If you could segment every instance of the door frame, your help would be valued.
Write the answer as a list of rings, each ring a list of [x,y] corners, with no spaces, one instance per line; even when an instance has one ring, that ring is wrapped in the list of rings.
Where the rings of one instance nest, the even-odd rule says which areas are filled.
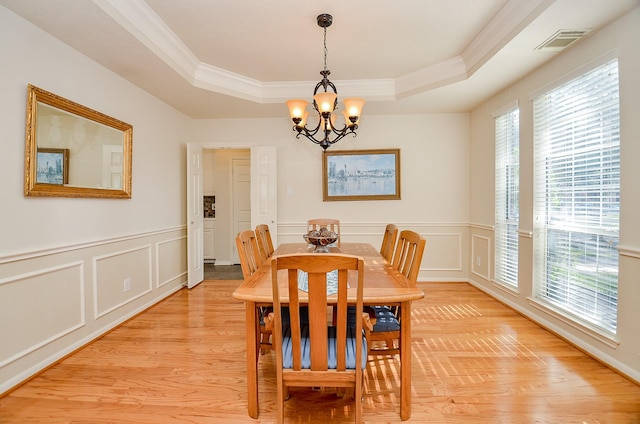
[[[259,167],[263,160],[256,160],[256,156],[257,148],[264,148],[271,152],[275,162],[269,164],[276,170],[277,170],[277,149],[275,145],[271,145],[265,146],[255,142],[194,142],[188,143],[187,150],[189,152],[189,144],[201,150],[234,149],[249,149],[251,158],[251,177],[252,225],[258,225],[253,219],[262,218],[253,214],[254,206],[254,201],[258,204],[266,204],[265,199],[260,196],[260,191],[257,182],[257,178],[253,177],[259,174]],[[268,190],[268,196],[271,200],[270,204],[273,205],[273,214],[269,224],[275,228],[272,234],[272,239],[277,241],[277,171],[276,172],[275,179],[270,190]],[[187,197],[186,202],[191,202],[191,195],[189,175],[187,175]],[[189,237],[189,220],[187,220],[187,245],[193,242]],[[200,177],[200,183],[202,186],[202,174]],[[199,283],[196,283],[188,286],[192,287]],[[187,273],[190,274],[190,270],[188,266]],[[190,170],[186,169],[188,174]]]

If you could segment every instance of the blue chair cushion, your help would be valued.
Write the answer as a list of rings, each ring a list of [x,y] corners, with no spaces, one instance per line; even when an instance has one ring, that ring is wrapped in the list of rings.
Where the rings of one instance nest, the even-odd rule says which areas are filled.
[[[376,323],[373,327],[373,332],[379,332],[400,331],[400,325],[398,320],[392,310],[387,306],[372,306],[367,308],[371,316],[376,319]]]
[[[283,327],[283,368],[288,369],[293,368],[292,342],[291,339],[291,330],[289,326]],[[355,351],[356,342],[355,335],[355,328],[347,327],[347,336],[346,369],[355,369],[356,356]],[[302,369],[310,369],[310,350],[309,327],[305,326],[301,328]],[[328,327],[328,369],[335,369],[337,364],[336,349],[336,327]],[[362,334],[362,355],[361,368],[366,369],[368,349],[365,336]]]

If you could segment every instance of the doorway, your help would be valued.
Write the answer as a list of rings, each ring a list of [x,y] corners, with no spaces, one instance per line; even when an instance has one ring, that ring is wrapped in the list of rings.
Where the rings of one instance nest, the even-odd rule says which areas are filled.
[[[216,202],[215,219],[210,220],[209,225],[213,225],[214,229],[213,249],[215,253],[215,265],[229,265],[238,264],[239,260],[235,245],[235,237],[238,232],[251,228],[251,195],[250,191],[251,183],[251,158],[249,149],[205,149],[203,151],[203,189],[204,195],[215,196]]]
[[[248,142],[244,143],[188,143],[187,148],[187,247],[188,288],[192,288],[203,280],[203,195],[214,195],[216,199],[215,226],[214,230],[216,263],[222,265],[230,265],[234,262],[235,238],[233,219],[233,198],[231,194],[233,189],[231,156],[235,155],[237,159],[249,159],[250,167],[250,199],[249,203],[250,217],[249,228],[254,228],[257,224],[265,223],[272,227],[272,241],[277,245],[277,150],[275,146],[259,146]],[[242,152],[243,157],[238,157],[238,151]],[[215,182],[211,187],[209,182]]]

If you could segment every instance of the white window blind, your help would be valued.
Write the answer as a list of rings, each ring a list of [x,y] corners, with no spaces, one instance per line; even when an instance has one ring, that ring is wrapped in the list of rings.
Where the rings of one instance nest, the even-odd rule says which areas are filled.
[[[517,287],[518,283],[518,238],[519,216],[519,109],[515,107],[495,117],[495,132],[496,154],[495,186],[495,281],[507,285]]]
[[[555,307],[571,318],[588,323],[611,333],[615,333],[617,322],[618,255],[620,187],[620,164],[618,62],[614,59],[582,75],[535,98],[533,102],[534,114],[535,197],[534,290],[536,298]]]

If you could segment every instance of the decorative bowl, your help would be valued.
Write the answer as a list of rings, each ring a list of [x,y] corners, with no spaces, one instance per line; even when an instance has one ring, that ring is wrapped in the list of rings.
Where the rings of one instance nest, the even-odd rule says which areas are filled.
[[[303,237],[307,243],[315,246],[314,252],[319,252],[324,253],[329,252],[328,245],[334,243],[338,240],[339,234],[331,232],[331,234],[327,235],[308,234],[304,234]]]

